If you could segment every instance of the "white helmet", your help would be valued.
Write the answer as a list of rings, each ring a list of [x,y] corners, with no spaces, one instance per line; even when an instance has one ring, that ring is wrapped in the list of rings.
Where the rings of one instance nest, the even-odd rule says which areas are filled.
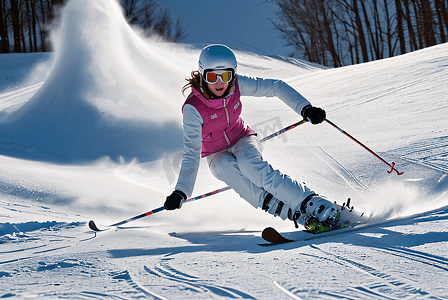
[[[232,69],[234,74],[236,73],[237,61],[235,56],[232,50],[228,47],[224,45],[218,44],[213,44],[205,47],[202,51],[199,57],[198,67],[201,74],[203,77],[206,70],[225,69]]]

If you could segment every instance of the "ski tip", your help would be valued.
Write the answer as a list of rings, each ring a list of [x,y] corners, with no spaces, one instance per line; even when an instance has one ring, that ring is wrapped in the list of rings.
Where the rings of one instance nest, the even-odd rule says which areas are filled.
[[[274,244],[281,244],[291,242],[293,241],[284,237],[275,229],[271,227],[266,227],[262,232],[262,238],[267,241]]]
[[[89,228],[94,231],[101,231],[96,225],[94,221],[92,220],[90,220],[88,224]]]

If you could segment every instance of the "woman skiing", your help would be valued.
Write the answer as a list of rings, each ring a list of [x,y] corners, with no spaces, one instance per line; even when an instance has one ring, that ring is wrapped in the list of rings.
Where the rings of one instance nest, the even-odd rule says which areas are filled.
[[[315,107],[299,93],[283,81],[273,79],[251,78],[237,74],[237,60],[232,50],[224,45],[215,44],[205,47],[200,54],[198,66],[200,71],[194,71],[183,91],[191,87],[191,92],[183,106],[183,139],[184,147],[183,158],[178,180],[173,193],[167,197],[164,206],[166,210],[179,209],[187,198],[191,196],[197,175],[200,157],[206,157],[212,174],[218,179],[223,181],[233,189],[244,199],[256,208],[260,207],[272,215],[292,220],[297,228],[299,224],[306,226],[311,219],[324,223],[334,222],[337,217],[337,207],[326,199],[317,195],[313,191],[272,167],[269,163],[263,160],[261,152],[261,144],[254,130],[244,124],[240,116],[242,108],[240,96],[277,97],[312,124],[319,124],[327,118],[323,109]]]

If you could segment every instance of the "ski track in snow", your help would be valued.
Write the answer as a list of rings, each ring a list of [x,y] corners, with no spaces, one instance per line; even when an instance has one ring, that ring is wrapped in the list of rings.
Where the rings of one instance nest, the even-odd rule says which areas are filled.
[[[445,173],[448,173],[448,136],[431,139],[426,139],[422,141],[416,142],[408,146],[404,147],[391,151],[391,154],[395,155],[399,155],[402,159],[418,164],[426,166]]]
[[[44,229],[25,233],[21,241],[6,244],[9,248],[20,244],[20,249],[0,252],[0,279],[6,284],[14,280],[14,292],[21,294],[21,290],[27,291],[27,285],[41,286],[40,297],[127,299],[141,297],[153,299],[203,299],[216,298],[257,299],[330,299],[334,298],[355,299],[447,299],[422,287],[421,277],[430,280],[447,277],[448,257],[428,253],[418,250],[418,245],[424,245],[427,241],[443,243],[448,237],[445,232],[421,233],[422,238],[400,233],[400,227],[409,223],[397,221],[384,227],[379,225],[354,235],[347,234],[334,238],[325,238],[310,245],[306,243],[265,248],[256,246],[256,237],[250,234],[240,236],[235,233],[210,233],[200,236],[196,234],[177,234],[176,238],[186,241],[177,245],[169,243],[165,249],[158,243],[165,244],[158,236],[145,232],[148,248],[134,249],[125,246],[128,241],[123,241],[117,246],[109,245],[105,247],[98,247],[105,241],[130,229],[118,229],[105,236],[87,231],[86,225],[67,228],[63,235]],[[441,222],[439,229],[448,223],[447,210],[420,217],[414,220],[423,225],[428,223]],[[390,261],[403,266],[399,269],[387,267]],[[130,242],[136,242],[145,231],[130,238]],[[328,278],[329,286],[318,280],[323,276]],[[76,292],[58,288],[70,285]],[[236,273],[233,267],[245,271]],[[32,296],[30,290],[22,295]],[[386,241],[396,241],[396,244],[383,241],[389,235]],[[265,286],[261,291],[257,284]],[[114,289],[106,288],[113,283]],[[252,276],[241,277],[243,273]],[[321,266],[317,270],[313,265]],[[47,280],[50,273],[52,280]],[[326,274],[330,270],[338,270]]]
[[[433,299],[439,299],[429,293],[413,286],[412,287],[412,282],[410,283],[403,281],[403,278],[397,278],[392,275],[377,269],[373,266],[357,262],[345,257],[333,254],[323,250],[316,246],[312,245],[311,248],[318,250],[322,253],[331,257],[330,259],[335,263],[341,262],[346,267],[350,267],[359,272],[372,276],[374,282],[366,286],[351,286],[347,289],[361,293],[358,295],[353,295],[358,297],[369,296],[379,296],[388,299],[401,299],[414,296],[427,296]],[[382,251],[395,256],[400,252],[387,249],[390,251]],[[428,262],[421,260],[415,260],[415,258],[410,258],[415,263],[421,263],[428,264]],[[439,259],[438,262],[446,266],[446,260],[443,262]],[[430,266],[439,267],[430,262]],[[402,260],[404,256],[398,255]],[[434,263],[434,258],[430,260]],[[446,272],[446,267],[442,269]],[[341,292],[341,296],[345,294]]]
[[[151,269],[145,266],[144,268],[146,272],[156,277],[156,285],[160,285],[160,281],[167,280],[170,284],[162,284],[165,286],[171,284],[177,289],[181,290],[184,295],[189,298],[203,297],[209,294],[214,294],[218,296],[231,298],[244,299],[256,299],[247,294],[232,288],[214,285],[208,282],[208,279],[202,279],[195,276],[192,276],[182,272],[172,267],[163,259],[156,268]],[[193,294],[187,295],[187,291]]]
[[[323,155],[316,154],[316,156],[326,163],[327,166],[333,170],[336,175],[343,179],[344,183],[350,187],[353,191],[357,193],[362,197],[364,197],[359,192],[359,190],[369,190],[369,188],[364,184],[351,172],[335,159],[328,154],[324,149],[320,148]]]
[[[348,276],[346,281],[342,280],[340,285],[335,287],[335,289],[319,287],[318,291],[295,286],[289,281],[282,283],[282,287],[295,296],[308,298],[311,294],[313,299],[325,299],[329,297],[349,299],[362,299],[366,298],[383,299],[446,299],[444,294],[434,294],[422,288],[416,278],[421,271],[431,275],[427,280],[446,278],[448,269],[448,257],[428,253],[411,248],[430,240],[435,243],[446,241],[448,237],[447,232],[437,232],[421,233],[420,238],[417,233],[401,235],[395,229],[410,221],[400,220],[384,225],[377,225],[358,234],[359,236],[355,239],[350,238],[353,234],[348,233],[336,239],[322,237],[328,241],[315,242],[309,245],[305,242],[297,242],[290,244],[284,244],[282,248],[295,248],[308,247],[314,251],[300,251],[298,255],[321,261],[327,266],[332,264],[331,268],[340,270],[342,279],[347,271],[340,268],[342,267],[351,269],[360,274]],[[446,225],[448,209],[444,209],[414,218],[417,227],[422,224],[443,221]],[[385,262],[392,261],[403,266],[400,270],[390,269]],[[344,239],[350,241],[347,247],[340,249],[339,243],[344,243]],[[387,239],[396,243],[388,243],[378,238],[392,235]],[[438,289],[442,288],[445,281],[439,281]],[[354,283],[359,279],[361,283]],[[312,262],[321,266],[321,263]],[[362,243],[359,239],[365,239]]]

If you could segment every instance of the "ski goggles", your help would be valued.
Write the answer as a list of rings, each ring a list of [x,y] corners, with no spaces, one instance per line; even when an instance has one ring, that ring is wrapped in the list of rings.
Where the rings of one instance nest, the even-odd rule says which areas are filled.
[[[227,83],[231,81],[233,77],[233,71],[231,70],[225,70],[219,71],[215,70],[211,70],[205,72],[204,80],[206,83],[213,84],[217,83],[219,79],[224,83]]]

